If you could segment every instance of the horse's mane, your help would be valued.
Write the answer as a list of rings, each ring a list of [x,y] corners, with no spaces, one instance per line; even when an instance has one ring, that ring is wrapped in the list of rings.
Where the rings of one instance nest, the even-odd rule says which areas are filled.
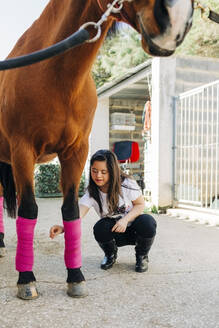
[[[120,29],[120,28],[122,24],[122,23],[115,21],[114,22],[110,28],[107,33],[107,38],[111,38],[117,34]]]

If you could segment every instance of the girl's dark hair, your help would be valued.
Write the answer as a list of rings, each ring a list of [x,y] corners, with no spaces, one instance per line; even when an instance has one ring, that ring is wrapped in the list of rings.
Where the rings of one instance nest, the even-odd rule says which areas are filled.
[[[119,201],[119,195],[121,195],[121,184],[124,180],[128,176],[120,170],[117,158],[115,154],[109,150],[102,149],[98,151],[91,157],[90,164],[90,174],[89,181],[88,190],[90,197],[95,199],[99,206],[100,211],[101,215],[103,211],[101,199],[100,198],[99,187],[96,185],[91,176],[91,167],[95,161],[106,161],[106,163],[109,175],[109,186],[107,194],[107,201],[110,214],[115,211],[118,205]]]

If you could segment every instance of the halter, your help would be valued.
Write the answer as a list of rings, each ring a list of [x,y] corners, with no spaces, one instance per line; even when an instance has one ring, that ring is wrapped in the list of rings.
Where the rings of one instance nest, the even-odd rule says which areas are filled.
[[[91,39],[90,39],[85,42],[91,43],[89,42],[94,42],[100,38],[101,34],[101,25],[107,20],[111,13],[117,14],[121,12],[123,6],[123,2],[128,0],[115,0],[111,3],[109,3],[107,4],[107,8],[104,12],[104,10],[101,4],[100,0],[97,0],[99,7],[103,13],[100,19],[97,23],[92,22],[88,22],[84,24],[80,27],[79,32],[81,29],[85,29],[89,26],[92,26],[97,29],[97,33],[96,36]]]
[[[100,20],[96,23],[92,22],[84,23],[86,24],[82,25],[80,29],[84,29],[88,26],[91,25],[95,28],[97,29],[97,33],[95,37],[85,42],[94,42],[99,39],[99,38],[101,34],[101,26],[103,22],[107,20],[111,13],[115,14],[119,14],[122,20],[128,23],[135,29],[136,29],[136,25],[134,22],[130,22],[130,20],[126,13],[123,10],[123,2],[128,1],[126,0],[115,0],[111,3],[108,3],[107,5],[107,9],[104,11],[103,5],[101,4],[101,0],[97,0],[97,3],[100,9],[103,13]],[[119,20],[118,17],[117,20]]]
[[[219,24],[219,14],[214,11],[207,5],[203,3],[198,0],[194,0],[194,9],[200,9],[201,11],[201,17],[205,20],[210,19],[210,20]]]
[[[104,10],[102,5],[101,4],[101,0],[97,0],[97,2],[99,6],[100,10],[101,8],[102,13],[104,13]]]
[[[121,10],[123,6],[123,2],[127,0],[114,0],[111,5],[110,3],[107,4],[107,8],[108,8],[112,5],[116,11],[119,10],[119,11]],[[97,0],[97,2],[103,14],[105,13],[105,11],[102,4],[101,5],[101,0]]]
[[[123,9],[123,2],[128,0],[119,0],[121,1],[117,1],[114,6],[114,9],[119,10],[116,12],[112,12],[118,14],[119,14],[122,20],[129,24],[135,29],[136,29],[136,24],[134,22],[130,22],[130,19]],[[97,0],[97,4],[104,15],[104,11],[105,13],[104,7],[101,3],[102,0]],[[110,3],[109,2],[107,5],[108,9],[110,5]],[[117,20],[119,21],[118,17]]]

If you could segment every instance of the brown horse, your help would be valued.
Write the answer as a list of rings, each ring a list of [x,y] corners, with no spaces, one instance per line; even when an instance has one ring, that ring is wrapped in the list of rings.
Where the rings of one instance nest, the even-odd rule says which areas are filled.
[[[81,265],[80,242],[80,223],[77,199],[77,190],[88,152],[88,140],[97,103],[97,99],[95,85],[91,77],[91,69],[99,48],[105,37],[108,30],[115,20],[124,21],[134,27],[142,36],[142,45],[145,51],[152,55],[165,56],[171,55],[184,38],[191,25],[193,9],[192,0],[126,0],[120,13],[111,13],[107,20],[102,24],[102,34],[96,42],[84,44],[61,55],[33,65],[0,73],[0,180],[4,188],[4,194],[9,214],[13,216],[16,212],[16,196],[18,200],[17,234],[18,240],[16,258],[16,268],[19,273],[18,283],[18,297],[25,299],[32,299],[38,297],[33,270],[33,246],[34,230],[38,210],[34,195],[34,187],[33,176],[35,163],[41,163],[58,155],[61,165],[61,181],[63,196],[62,214],[65,233],[65,262],[67,270],[68,294],[73,297],[82,297],[86,295],[84,278],[80,269]],[[9,57],[20,56],[49,46],[67,37],[75,31],[83,24],[90,21],[97,22],[112,0],[50,0],[41,15],[17,42]],[[96,28],[88,27],[91,37],[96,36]]]
[[[4,229],[3,212],[3,190],[1,184],[0,187],[0,258],[5,256],[5,252],[4,235]]]

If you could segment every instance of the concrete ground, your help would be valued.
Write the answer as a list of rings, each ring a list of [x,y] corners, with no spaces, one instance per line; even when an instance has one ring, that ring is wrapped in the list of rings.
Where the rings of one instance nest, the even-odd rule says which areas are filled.
[[[35,238],[35,261],[34,272],[38,281],[39,299],[32,301],[24,301],[16,298],[16,287],[17,273],[14,268],[14,259],[16,247],[15,221],[5,217],[7,253],[6,257],[0,259],[0,328],[45,328],[49,327],[58,328],[112,328],[116,327],[120,328],[219,328],[219,231],[217,227],[211,227],[163,215],[155,216],[158,223],[157,237],[150,254],[150,265],[148,273],[134,273],[134,265],[135,261],[134,248],[130,246],[120,248],[117,264],[110,270],[105,272],[98,267],[102,257],[102,253],[95,241],[92,234],[92,227],[98,217],[91,211],[83,221],[83,272],[86,278],[89,292],[89,296],[83,299],[73,299],[67,296],[65,283],[66,275],[63,258],[63,235],[59,236],[54,240],[49,240],[48,233],[50,226],[56,223],[61,223],[60,214],[61,199],[38,199],[39,215]]]

